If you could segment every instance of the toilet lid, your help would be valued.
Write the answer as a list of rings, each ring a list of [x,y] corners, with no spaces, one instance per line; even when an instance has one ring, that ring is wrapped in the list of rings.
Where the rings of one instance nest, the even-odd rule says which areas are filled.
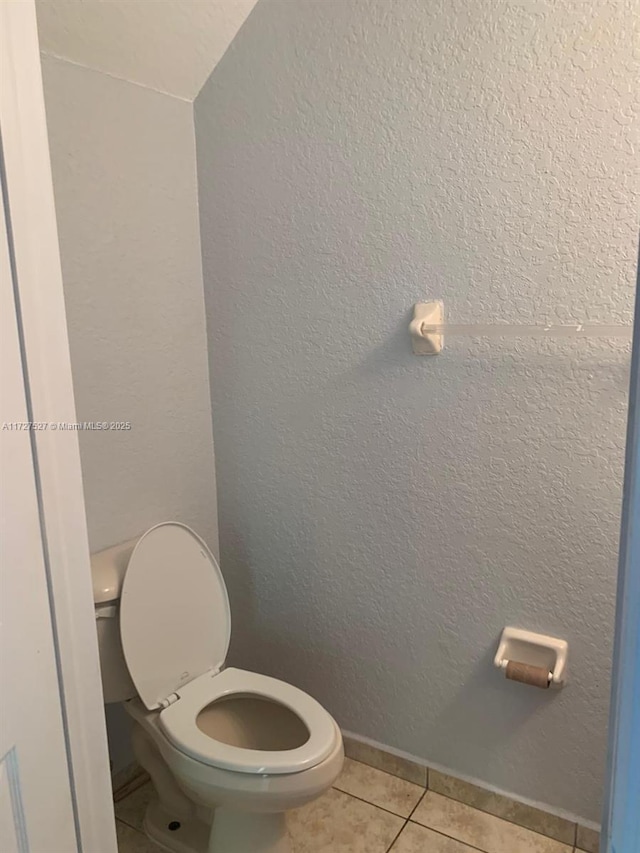
[[[124,656],[132,679],[140,697],[149,711],[161,707],[165,699],[184,685],[209,670],[219,670],[225,661],[230,639],[231,617],[226,587],[218,564],[206,545],[191,529],[179,523],[170,522],[154,526],[138,540],[129,561],[123,584],[120,607],[120,630]]]

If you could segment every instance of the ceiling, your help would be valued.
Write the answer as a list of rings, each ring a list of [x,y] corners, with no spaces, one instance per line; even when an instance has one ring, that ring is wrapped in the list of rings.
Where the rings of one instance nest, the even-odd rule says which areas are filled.
[[[190,101],[194,99],[258,0],[36,0],[41,51]]]

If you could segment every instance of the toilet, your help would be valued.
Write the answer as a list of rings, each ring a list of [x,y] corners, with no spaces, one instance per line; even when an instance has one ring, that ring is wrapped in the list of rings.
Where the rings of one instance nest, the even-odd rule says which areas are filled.
[[[292,853],[286,830],[285,813],[319,797],[331,787],[341,771],[344,757],[341,733],[334,719],[316,700],[298,688],[272,677],[225,666],[231,631],[231,615],[225,583],[218,564],[202,539],[187,526],[171,521],[157,525],[137,538],[92,555],[91,562],[104,697],[105,702],[122,702],[133,720],[132,739],[136,759],[150,775],[156,794],[145,814],[145,831],[151,839],[166,850],[187,853]]]

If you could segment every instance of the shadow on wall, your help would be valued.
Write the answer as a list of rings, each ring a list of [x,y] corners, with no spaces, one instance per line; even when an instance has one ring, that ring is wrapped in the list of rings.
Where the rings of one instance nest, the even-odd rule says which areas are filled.
[[[120,703],[112,703],[105,706],[105,713],[107,724],[108,743],[112,777],[125,770],[135,761],[131,743],[131,718]]]

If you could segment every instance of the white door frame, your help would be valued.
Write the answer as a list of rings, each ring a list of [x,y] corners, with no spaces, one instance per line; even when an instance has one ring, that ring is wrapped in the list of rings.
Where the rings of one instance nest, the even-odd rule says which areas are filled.
[[[80,850],[86,853],[116,853],[115,828],[93,602],[89,552],[77,432],[51,428],[51,424],[76,422],[45,112],[34,0],[23,0],[17,3],[0,0],[0,128],[8,196],[7,211],[18,284],[18,319],[21,329],[29,419],[48,427],[33,432],[33,446],[62,703]]]

